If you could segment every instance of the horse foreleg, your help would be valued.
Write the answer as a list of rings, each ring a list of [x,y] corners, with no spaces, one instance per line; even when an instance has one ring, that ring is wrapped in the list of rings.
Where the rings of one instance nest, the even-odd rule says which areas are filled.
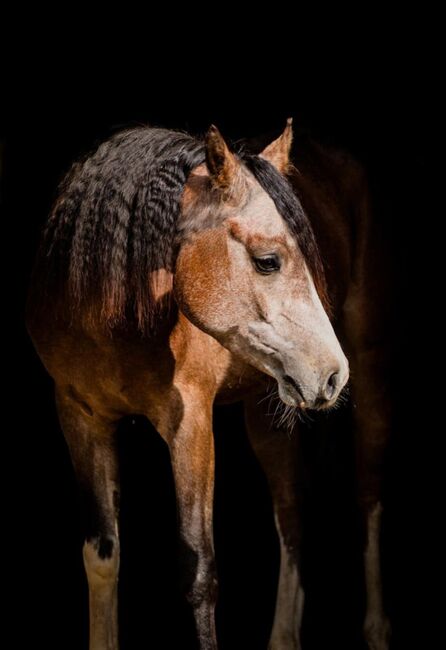
[[[382,591],[380,540],[382,505],[378,500],[374,505],[366,509],[366,533],[367,537],[364,552],[364,563],[366,594],[366,614],[364,622],[364,635],[370,650],[388,650],[391,632],[390,623],[384,612]]]
[[[251,398],[245,401],[245,418],[249,438],[254,451],[266,475],[272,496],[275,522],[280,542],[280,567],[274,619],[269,645],[270,650],[300,650],[300,631],[304,602],[304,593],[301,581],[299,566],[300,541],[299,492],[297,483],[298,471],[297,429],[290,435],[285,431],[271,426],[271,417],[265,414],[265,403],[258,404],[258,398]]]
[[[214,444],[212,428],[212,401],[190,391],[183,391],[182,396],[183,410],[181,423],[165,435],[160,431],[167,441],[169,446],[176,490],[181,550],[181,560],[183,567],[183,578],[187,599],[193,610],[199,642],[201,650],[216,650],[217,646],[215,626],[215,607],[217,595],[217,581],[215,565],[212,526],[214,477]]]
[[[69,393],[59,391],[57,395],[57,405],[60,422],[68,445],[82,496],[82,504],[85,529],[85,538],[83,556],[89,591],[89,650],[118,650],[117,589],[119,562],[118,511],[119,487],[117,462],[114,438],[115,426],[98,418],[84,402],[81,406]]]
[[[363,560],[366,597],[366,609],[364,621],[364,636],[369,650],[388,650],[390,642],[391,626],[384,609],[381,558],[381,544],[380,544],[383,508],[381,492],[381,487],[383,476],[383,459],[386,445],[377,443],[377,433],[367,429],[361,429],[357,432],[358,442],[358,477],[359,497],[364,533]]]
[[[379,351],[371,350],[361,355],[356,374],[356,380],[352,386],[355,405],[357,466],[359,499],[363,523],[364,537],[363,555],[366,596],[366,609],[364,623],[364,636],[370,650],[388,650],[390,642],[391,626],[384,609],[380,543],[383,507],[382,494],[382,486],[384,475],[384,463],[390,432],[390,420],[388,400],[385,388],[384,372],[377,373],[382,366]]]

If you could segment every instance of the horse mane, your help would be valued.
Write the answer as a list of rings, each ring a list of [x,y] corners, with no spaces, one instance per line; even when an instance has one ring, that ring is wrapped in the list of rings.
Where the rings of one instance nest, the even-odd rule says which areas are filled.
[[[111,326],[133,319],[141,331],[148,331],[155,323],[161,301],[156,299],[150,279],[156,271],[164,270],[172,274],[182,234],[178,227],[182,194],[190,171],[205,161],[205,143],[184,133],[157,128],[141,127],[118,133],[98,147],[94,153],[74,164],[60,185],[58,195],[43,232],[33,284],[39,287],[38,299],[41,306],[45,296],[60,299],[76,313],[95,313],[103,323]],[[296,238],[322,297],[326,294],[323,269],[310,223],[289,183],[271,164],[257,156],[239,152],[240,158],[262,187],[272,198],[279,212]]]

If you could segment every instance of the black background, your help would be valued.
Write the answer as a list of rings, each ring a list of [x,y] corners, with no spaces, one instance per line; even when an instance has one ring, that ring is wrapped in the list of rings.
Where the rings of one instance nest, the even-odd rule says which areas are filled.
[[[39,231],[54,198],[57,182],[72,160],[120,127],[143,123],[179,128],[201,134],[214,122],[229,140],[281,129],[287,115],[321,141],[347,149],[363,163],[368,172],[380,222],[393,257],[394,307],[389,329],[393,339],[394,435],[386,468],[386,511],[383,536],[386,603],[394,625],[394,648],[431,647],[429,639],[435,620],[432,580],[436,557],[432,545],[433,529],[428,507],[432,495],[428,460],[435,442],[435,430],[425,420],[426,387],[418,343],[427,324],[419,314],[425,303],[425,283],[435,211],[431,197],[433,170],[429,151],[438,134],[434,116],[432,61],[426,51],[422,57],[413,41],[393,42],[384,50],[378,34],[360,48],[360,36],[339,51],[336,38],[318,63],[316,56],[320,36],[315,28],[312,48],[302,52],[294,48],[271,59],[266,38],[229,63],[222,43],[212,43],[212,34],[194,53],[180,48],[172,65],[159,63],[163,53],[133,52],[124,63],[118,48],[68,63],[60,49],[61,34],[50,57],[36,63],[31,51],[23,67],[15,71],[7,97],[3,136],[4,208],[9,232],[5,240],[7,324],[13,324],[6,343],[5,358],[16,351],[8,380],[11,395],[5,395],[5,439],[9,446],[4,456],[7,552],[4,556],[5,573],[11,570],[11,587],[7,589],[16,647],[85,648],[87,633],[87,594],[81,559],[81,539],[76,488],[65,443],[56,421],[51,383],[32,348],[23,325],[24,298]],[[194,648],[190,616],[178,593],[174,494],[166,447],[146,422],[122,425],[122,559],[120,598],[122,648]],[[332,427],[304,431],[303,444],[307,466],[304,561],[307,596],[303,630],[305,649],[362,648],[360,629],[364,605],[358,523],[354,497],[352,442],[347,408],[334,416]],[[265,649],[273,614],[278,564],[278,546],[266,484],[242,430],[240,406],[216,411],[217,472],[215,530],[220,589],[217,619],[221,648]],[[205,70],[201,62],[211,59],[214,72]]]

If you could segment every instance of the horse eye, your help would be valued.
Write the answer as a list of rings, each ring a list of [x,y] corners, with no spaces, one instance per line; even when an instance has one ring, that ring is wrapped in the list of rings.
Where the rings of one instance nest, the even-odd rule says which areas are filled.
[[[270,274],[280,270],[280,261],[277,255],[268,255],[266,256],[253,258],[254,265],[257,271],[262,274]]]

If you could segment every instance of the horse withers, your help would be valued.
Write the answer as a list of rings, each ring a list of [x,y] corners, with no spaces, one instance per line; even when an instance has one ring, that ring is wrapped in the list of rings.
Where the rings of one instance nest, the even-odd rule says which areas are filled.
[[[94,650],[118,649],[117,588],[119,565],[119,475],[115,433],[120,420],[129,413],[146,415],[169,446],[176,490],[182,546],[189,562],[187,597],[193,609],[201,649],[217,648],[214,618],[217,589],[212,533],[212,507],[214,476],[214,448],[211,411],[215,401],[255,400],[271,377],[276,381],[280,398],[290,409],[325,409],[334,405],[348,378],[348,365],[323,305],[326,300],[324,273],[312,229],[299,201],[283,174],[287,171],[292,135],[290,122],[283,133],[258,156],[232,153],[216,128],[211,126],[203,143],[185,134],[145,127],[117,134],[69,171],[46,226],[31,285],[27,324],[37,351],[54,381],[58,414],[81,490],[86,517],[84,561],[89,586],[90,648]]]

